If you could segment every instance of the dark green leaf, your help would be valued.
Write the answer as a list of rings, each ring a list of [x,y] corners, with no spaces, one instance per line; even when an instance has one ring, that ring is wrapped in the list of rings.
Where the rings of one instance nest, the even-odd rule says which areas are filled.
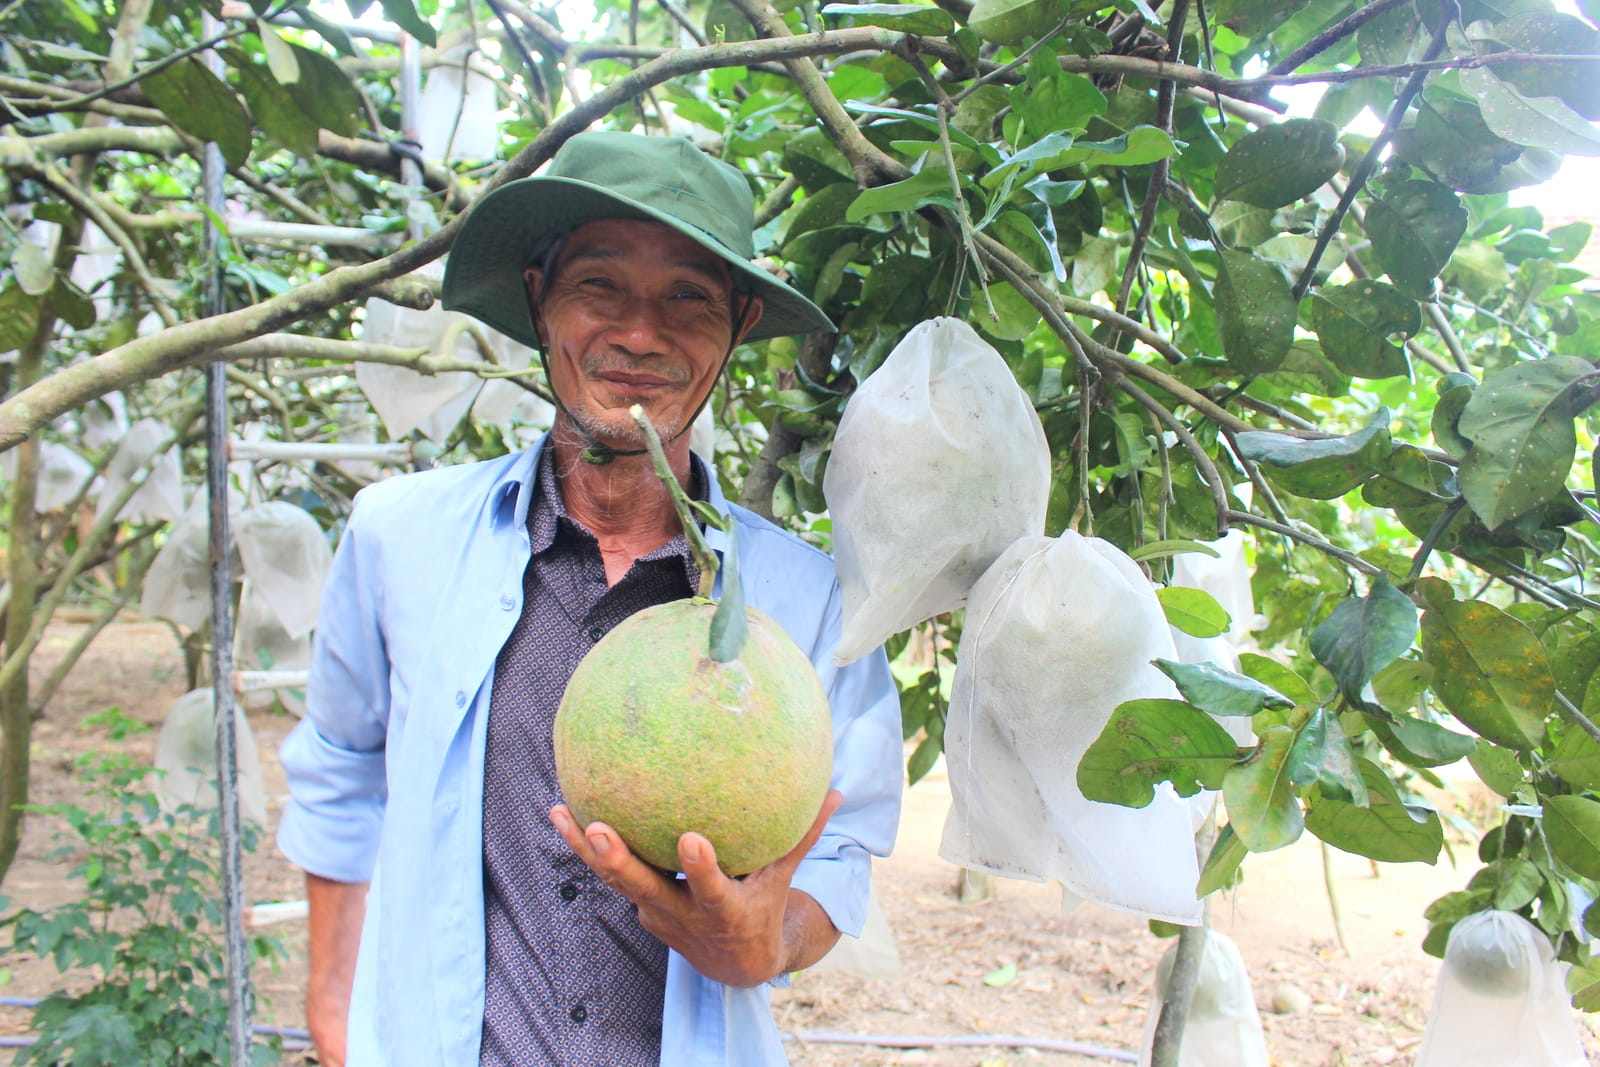
[[[1544,736],[1543,719],[1554,701],[1555,685],[1541,644],[1522,622],[1486,603],[1452,601],[1434,604],[1423,616],[1421,629],[1425,656],[1435,669],[1434,687],[1441,701],[1465,725],[1492,742],[1521,751],[1535,747]]]
[[[191,56],[141,79],[139,83],[154,104],[179,128],[202,141],[216,143],[230,166],[241,166],[249,156],[251,145],[251,122],[243,106],[231,90],[196,58]]]
[[[851,26],[873,25],[900,32],[925,36],[946,36],[955,31],[955,20],[940,8],[916,4],[869,3],[857,4],[834,3],[823,7],[820,14],[846,17]]]
[[[920,782],[939,760],[939,753],[944,752],[944,743],[942,739],[930,734],[921,740],[906,761],[906,781],[913,786]]]
[[[31,339],[38,326],[40,313],[40,301],[24,292],[19,285],[7,284],[0,291],[0,353],[20,348]]]
[[[359,132],[364,111],[361,96],[350,78],[336,62],[322,53],[296,45],[294,49],[300,72],[300,79],[288,89],[302,111],[320,128],[342,136],[353,137]]]
[[[1580,730],[1574,728],[1565,736],[1557,747],[1547,768],[1576,789],[1600,790],[1600,743]]]
[[[1214,293],[1224,356],[1241,374],[1254,375],[1269,373],[1283,364],[1293,340],[1297,306],[1289,282],[1277,265],[1246,252],[1222,251]]]
[[[1560,492],[1574,462],[1576,444],[1570,388],[1581,379],[1600,376],[1600,368],[1577,356],[1555,356],[1534,362],[1516,364],[1489,376],[1464,405],[1458,425],[1459,431],[1473,446],[1460,468],[1462,494],[1491,530],[1544,504]]]
[[[1480,742],[1468,757],[1470,764],[1482,782],[1501,796],[1508,797],[1526,778],[1526,774],[1515,752],[1486,742]]]
[[[1260,127],[1235,143],[1217,166],[1213,197],[1218,201],[1240,201],[1264,208],[1280,208],[1310,195],[1338,173],[1345,155],[1338,139],[1338,130],[1332,122],[1311,118],[1298,118]]]
[[[1468,216],[1455,193],[1445,186],[1425,181],[1408,181],[1399,184],[1368,207],[1367,230],[1377,261],[1403,293],[1421,299],[1431,298],[1434,279],[1444,268],[1466,228]]]
[[[1418,612],[1411,599],[1379,576],[1366,597],[1342,601],[1311,633],[1309,646],[1313,656],[1333,675],[1348,699],[1356,703],[1362,702],[1364,689],[1376,674],[1409,650],[1418,631]]]
[[[1215,18],[1234,32],[1247,39],[1266,35],[1306,7],[1309,0],[1219,0],[1215,10]]]
[[[265,135],[295,154],[309,159],[317,154],[319,125],[303,111],[287,88],[275,80],[268,71],[241,53],[231,52],[226,54],[234,66],[244,98],[256,123]]]
[[[1466,456],[1471,451],[1471,442],[1461,435],[1458,428],[1459,418],[1473,395],[1476,386],[1456,385],[1447,389],[1441,388],[1441,394],[1431,417],[1431,428],[1435,441],[1450,454],[1458,458]]]
[[[413,36],[424,45],[431,47],[437,46],[437,39],[433,27],[418,12],[416,4],[411,0],[378,0],[387,20]]]
[[[1342,850],[1385,862],[1436,862],[1443,843],[1442,825],[1436,812],[1403,804],[1394,785],[1380,767],[1368,760],[1358,759],[1360,775],[1367,788],[1369,806],[1363,806],[1338,798],[1322,796],[1313,801],[1305,817],[1305,827],[1324,842]]]
[[[1300,804],[1289,776],[1289,758],[1295,737],[1294,731],[1285,726],[1271,726],[1260,732],[1257,749],[1246,760],[1227,769],[1223,782],[1223,794],[1230,824],[1251,852],[1266,852],[1292,844],[1300,835],[1304,826]]]
[[[1280,692],[1300,706],[1314,705],[1317,701],[1315,694],[1307,682],[1292,669],[1274,660],[1253,652],[1242,652],[1240,656],[1241,671],[1248,676]]]
[[[1313,300],[1313,322],[1323,351],[1339,369],[1352,376],[1370,378],[1410,375],[1410,364],[1404,352],[1390,337],[1397,334],[1404,338],[1415,335],[1421,327],[1421,313],[1416,301],[1384,283],[1360,279],[1348,285],[1323,287]]]
[[[1230,617],[1212,595],[1200,589],[1167,585],[1156,590],[1169,624],[1186,634],[1200,638],[1215,637],[1227,632],[1231,622]]]
[[[297,10],[296,14],[309,28],[317,33],[341,54],[348,57],[355,57],[359,54],[347,34],[335,23],[330,22],[305,5]]]
[[[1229,888],[1237,882],[1237,872],[1249,851],[1233,830],[1231,825],[1226,825],[1219,833],[1202,870],[1196,888],[1196,895],[1202,897],[1218,890]]]
[[[1568,795],[1543,798],[1543,823],[1545,836],[1553,855],[1573,871],[1585,878],[1600,879],[1600,802],[1587,797]]]
[[[1244,675],[1234,673],[1212,664],[1187,664],[1158,658],[1152,662],[1172,679],[1185,700],[1211,715],[1222,716],[1250,716],[1268,707],[1288,708],[1294,706],[1294,701],[1269,686]]]
[[[1531,904],[1537,897],[1545,883],[1545,876],[1533,862],[1519,857],[1494,860],[1476,873],[1468,883],[1468,889],[1489,892],[1493,908],[1509,911],[1516,911]]]
[[[1132,807],[1145,807],[1153,801],[1157,782],[1170,781],[1178,794],[1189,797],[1203,788],[1219,788],[1226,770],[1236,759],[1236,744],[1224,729],[1205,713],[1181,701],[1151,699],[1131,701],[1118,706],[1102,732],[1083,755],[1076,776],[1079,788],[1088,799]]]
[[[1380,408],[1366,427],[1356,433],[1340,437],[1306,440],[1269,431],[1250,431],[1238,434],[1236,440],[1242,457],[1264,464],[1271,476],[1296,495],[1325,500],[1340,496],[1371,478],[1381,467],[1392,447],[1388,429],[1390,414],[1387,408]]]
[[[1052,131],[1068,130],[1082,131],[1093,117],[1104,114],[1107,108],[1106,98],[1088,77],[1058,70],[1034,84],[1022,84],[1011,91],[1012,106],[1021,115],[1030,137],[1038,137]]]

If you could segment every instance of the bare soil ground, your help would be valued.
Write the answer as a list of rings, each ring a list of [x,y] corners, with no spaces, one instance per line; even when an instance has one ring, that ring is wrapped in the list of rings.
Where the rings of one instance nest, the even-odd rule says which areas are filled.
[[[1000,880],[992,900],[965,906],[954,897],[958,871],[936,855],[949,793],[941,768],[907,792],[898,849],[875,872],[875,888],[896,939],[902,971],[897,979],[867,979],[844,973],[806,973],[773,998],[780,1027],[798,1036],[788,1047],[796,1067],[917,1064],[944,1067],[1104,1064],[1108,1059],[1006,1045],[895,1048],[827,1042],[817,1035],[1010,1036],[1073,1042],[1126,1053],[1137,1049],[1149,1009],[1154,968],[1165,946],[1138,920],[1088,905],[1063,916],[1058,888]],[[1378,873],[1363,859],[1334,852],[1332,871],[1348,953],[1339,947],[1318,844],[1308,836],[1292,848],[1248,859],[1243,886],[1212,904],[1212,925],[1236,941],[1247,964],[1273,1062],[1286,1067],[1353,1067],[1411,1063],[1423,1037],[1438,964],[1421,951],[1424,907],[1435,897],[1464,885],[1475,862],[1470,841],[1451,842],[1459,864],[1387,866]],[[106,742],[81,724],[85,716],[114,704],[152,728],[127,744],[148,758],[168,707],[185,689],[182,657],[172,631],[158,623],[117,623],[97,640],[34,729],[34,800],[44,804],[70,797],[75,755]],[[305,948],[302,922],[272,926],[288,958],[254,974],[258,1023],[300,1027]],[[54,845],[47,820],[35,818],[3,891],[16,902],[39,907],[67,898],[77,887],[65,878],[66,864],[45,860]],[[247,903],[297,899],[301,879],[269,841],[246,862]],[[280,811],[285,787],[275,752],[294,720],[271,712],[250,715],[263,760],[269,810]],[[0,962],[12,972],[7,997],[41,996],[61,983],[50,963],[13,959]],[[42,674],[79,631],[74,624],[57,624],[34,665]],[[1293,985],[1309,996],[1309,1008],[1279,1015],[1270,1010],[1282,985]],[[27,1011],[0,1005],[0,1035],[26,1033]],[[1600,1064],[1600,1026],[1580,1021],[1591,1064]],[[983,978],[1013,964],[1013,980],[991,987]],[[312,1062],[292,1052],[285,1063]]]

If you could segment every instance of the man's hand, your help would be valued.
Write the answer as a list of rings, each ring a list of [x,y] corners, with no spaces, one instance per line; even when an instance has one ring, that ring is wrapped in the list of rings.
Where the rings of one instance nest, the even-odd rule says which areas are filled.
[[[636,904],[641,927],[681,954],[704,977],[735,987],[751,987],[814,963],[840,936],[818,904],[803,892],[789,887],[796,869],[820,836],[826,823],[842,801],[842,794],[830,788],[813,826],[794,849],[773,863],[740,879],[731,879],[719,869],[711,842],[698,833],[683,833],[678,843],[678,857],[686,878],[679,880],[634,857],[614,829],[599,821],[580,831],[568,807],[559,804],[550,811],[552,822],[575,853],[610,886]]]

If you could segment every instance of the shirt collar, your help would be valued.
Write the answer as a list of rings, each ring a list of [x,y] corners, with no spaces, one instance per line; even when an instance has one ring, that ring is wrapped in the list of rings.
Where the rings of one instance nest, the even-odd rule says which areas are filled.
[[[529,514],[538,493],[537,482],[544,448],[549,439],[548,432],[534,442],[527,450],[515,456],[491,489],[491,523],[496,530],[508,523],[512,529],[526,528]],[[698,478],[705,487],[705,502],[726,519],[731,517],[730,505],[721,488],[713,468],[697,454],[690,453]],[[705,541],[721,557],[727,546],[727,534],[722,530],[708,527],[704,531]]]

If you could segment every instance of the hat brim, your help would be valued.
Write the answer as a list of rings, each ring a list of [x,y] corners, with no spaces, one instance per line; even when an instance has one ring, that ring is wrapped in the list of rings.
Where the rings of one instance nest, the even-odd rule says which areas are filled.
[[[736,289],[763,297],[763,315],[746,336],[746,341],[836,329],[824,312],[804,296],[700,230],[673,217],[617,196],[601,187],[576,179],[537,175],[509,183],[491,192],[470,210],[448,258],[442,288],[443,308],[467,313],[526,346],[540,347],[529,318],[522,271],[536,262],[556,237],[587,221],[610,218],[633,218],[661,222],[699,243],[728,263],[733,272]]]

